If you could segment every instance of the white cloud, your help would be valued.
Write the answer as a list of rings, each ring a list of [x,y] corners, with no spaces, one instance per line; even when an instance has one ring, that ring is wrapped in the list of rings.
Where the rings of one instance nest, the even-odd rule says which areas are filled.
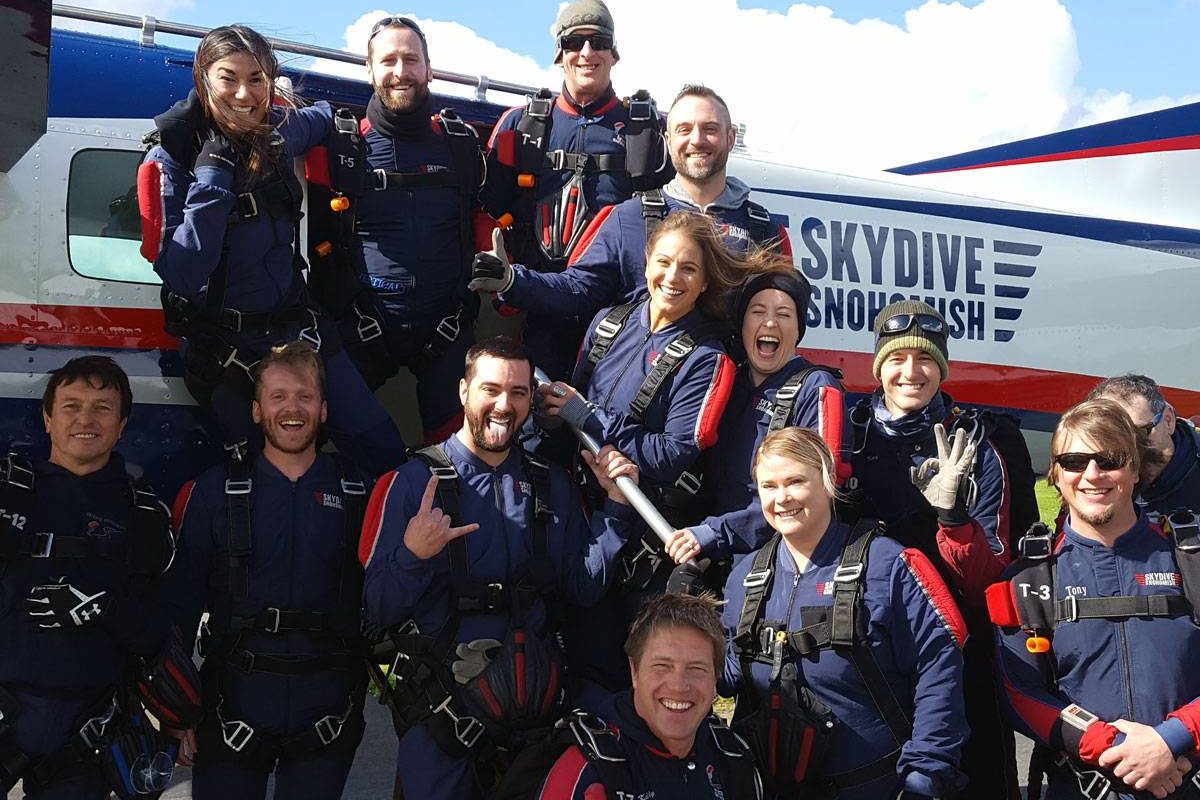
[[[1159,98],[1144,100],[1075,85],[1081,64],[1070,14],[1059,0],[985,0],[970,8],[959,3],[930,0],[905,12],[903,26],[872,19],[849,23],[824,6],[794,4],[784,13],[738,8],[736,0],[607,0],[615,18],[621,61],[614,70],[614,84],[621,95],[647,87],[664,107],[685,82],[705,82],[726,97],[736,120],[748,124],[747,145],[774,158],[820,168],[861,172],[913,162],[1177,104],[1185,99]],[[562,72],[551,64],[553,45],[547,29],[532,31],[524,49],[535,57],[510,52],[457,22],[420,18],[436,68],[534,86],[559,86]],[[365,13],[345,32],[346,49],[363,53],[371,23],[388,13],[382,10]],[[332,64],[331,71],[362,77],[360,67]],[[443,93],[470,95],[471,89],[435,84]],[[488,96],[500,103],[518,103],[514,96],[494,92]]]

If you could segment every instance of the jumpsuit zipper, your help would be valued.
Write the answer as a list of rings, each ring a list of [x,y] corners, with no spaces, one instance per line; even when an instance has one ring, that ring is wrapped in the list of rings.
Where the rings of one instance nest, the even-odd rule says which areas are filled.
[[[603,408],[608,408],[612,400],[614,394],[624,376],[635,360],[641,354],[642,350],[653,335],[653,331],[648,330],[644,337],[639,348],[638,347],[622,367],[621,371],[613,382],[603,404]],[[640,313],[636,311],[633,313]]]

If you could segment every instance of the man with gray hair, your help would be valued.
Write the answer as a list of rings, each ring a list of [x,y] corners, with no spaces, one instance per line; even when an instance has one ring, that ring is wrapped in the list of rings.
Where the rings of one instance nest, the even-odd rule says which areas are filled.
[[[1150,447],[1160,452],[1164,458],[1163,463],[1150,465],[1144,472],[1137,496],[1138,503],[1149,511],[1167,514],[1180,507],[1200,512],[1200,435],[1190,421],[1178,418],[1175,410],[1163,396],[1157,383],[1148,376],[1132,373],[1106,378],[1091,390],[1087,399],[1108,398],[1118,403],[1127,413],[1138,430],[1148,441]]]

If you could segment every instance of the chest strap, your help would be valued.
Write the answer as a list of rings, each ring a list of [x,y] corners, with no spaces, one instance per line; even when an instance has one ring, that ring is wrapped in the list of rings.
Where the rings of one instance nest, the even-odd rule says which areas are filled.
[[[826,372],[840,381],[843,376],[841,370],[823,365],[812,364],[793,375],[778,389],[773,407],[771,419],[768,426],[768,433],[776,431],[791,425],[795,409],[796,400],[802,387],[809,376],[816,371]]]

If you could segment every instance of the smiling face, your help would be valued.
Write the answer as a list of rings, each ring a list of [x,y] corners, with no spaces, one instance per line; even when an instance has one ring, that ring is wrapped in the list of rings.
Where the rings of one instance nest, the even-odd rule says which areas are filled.
[[[370,42],[370,56],[367,66],[369,80],[381,102],[390,110],[401,113],[413,110],[423,104],[429,93],[429,85],[432,79],[432,70],[426,58],[419,35],[408,27],[395,26],[380,30]]]
[[[51,441],[50,462],[79,475],[89,474],[105,466],[128,421],[121,418],[121,398],[117,387],[99,388],[99,382],[80,379],[58,385],[51,407],[52,413],[43,412],[44,425]]]
[[[699,630],[691,627],[660,627],[650,632],[637,663],[630,659],[634,705],[639,716],[672,754],[681,759],[692,751],[696,731],[711,709],[716,692],[716,679],[713,641]]]
[[[736,139],[736,133],[720,105],[708,97],[694,96],[689,95],[682,98],[673,106],[668,115],[668,148],[674,167],[680,175],[695,181],[704,181],[717,175],[723,182],[728,158],[733,149]]]
[[[609,87],[611,81],[610,72],[616,60],[613,49],[599,50],[593,49],[590,39],[580,50],[575,51],[567,50],[563,52],[562,65],[566,87],[570,94],[578,103],[585,104],[593,101],[601,96]],[[571,32],[577,35],[596,33],[595,29],[579,29]]]
[[[465,443],[478,455],[507,453],[529,414],[532,400],[530,364],[524,359],[507,359],[484,355],[476,360],[469,376],[460,381],[460,399],[464,408],[464,428],[467,434]]]
[[[886,408],[893,416],[898,418],[925,408],[932,400],[940,388],[941,374],[939,365],[929,353],[916,347],[893,351],[880,366],[880,376]]]
[[[670,231],[659,236],[652,249],[644,271],[651,304],[651,328],[656,329],[681,318],[693,310],[708,285],[700,247],[690,238],[680,232]]]
[[[212,63],[205,72],[209,103],[215,120],[226,120],[238,128],[231,133],[244,133],[252,131],[267,119],[271,95],[270,80],[254,57],[246,52],[235,52]]]
[[[257,395],[252,405],[252,416],[255,423],[261,426],[265,439],[264,452],[268,454],[273,450],[283,454],[295,455],[310,450],[314,451],[320,425],[326,421],[327,409],[316,376],[311,371],[294,369],[281,364],[270,365],[263,371],[259,380]]]
[[[825,487],[821,469],[791,458],[776,454],[764,454],[755,468],[755,479],[764,516],[770,527],[806,551],[823,536],[830,522],[832,497]]]
[[[1082,472],[1070,472],[1057,465],[1053,468],[1055,483],[1070,511],[1071,526],[1081,534],[1109,542],[1132,527],[1136,515],[1133,499],[1138,477],[1131,463],[1127,462],[1118,469],[1104,470],[1092,459]],[[1055,454],[1072,453],[1095,453],[1105,451],[1084,434],[1068,432],[1060,447],[1056,447]]]
[[[795,302],[786,292],[772,288],[759,291],[752,297],[742,321],[741,338],[748,357],[751,376],[756,387],[768,376],[779,371],[794,357],[800,334],[799,321]]]

